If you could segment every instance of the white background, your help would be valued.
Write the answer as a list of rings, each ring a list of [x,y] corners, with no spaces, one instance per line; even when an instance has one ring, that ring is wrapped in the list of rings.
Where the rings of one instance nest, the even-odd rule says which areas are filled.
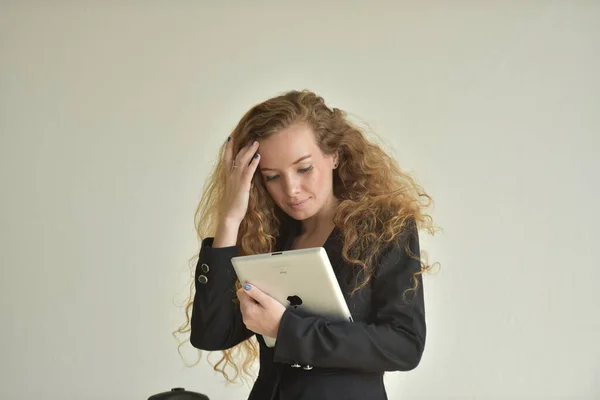
[[[118,2],[0,2],[0,305],[0,399],[141,399],[176,386],[206,393],[213,399],[244,399],[249,388],[227,387],[205,362],[191,369],[185,367],[171,335],[184,316],[174,304],[184,300],[190,272],[188,262],[198,248],[192,216],[217,150],[248,107],[289,89],[312,89],[368,126],[435,199],[434,218],[444,231],[434,238],[422,235],[422,246],[442,268],[427,278],[428,341],[422,363],[415,371],[385,375],[390,399],[600,398],[600,334],[598,241],[600,178],[600,5],[598,1],[554,1],[320,2],[170,1]]]

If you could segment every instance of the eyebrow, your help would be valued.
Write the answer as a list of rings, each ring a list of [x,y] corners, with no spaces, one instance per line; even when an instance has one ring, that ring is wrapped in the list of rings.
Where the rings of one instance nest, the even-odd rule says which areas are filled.
[[[306,155],[302,157],[295,161],[292,165],[295,165],[311,157],[311,155]],[[266,171],[271,170],[269,171],[273,171],[276,169],[270,168],[261,168],[261,171]]]

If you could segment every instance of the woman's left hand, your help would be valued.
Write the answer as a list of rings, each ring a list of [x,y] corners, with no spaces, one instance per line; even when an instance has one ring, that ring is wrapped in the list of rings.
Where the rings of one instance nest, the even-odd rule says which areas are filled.
[[[277,301],[254,286],[246,283],[242,288],[237,291],[237,296],[240,301],[240,307],[243,318],[243,322],[248,329],[256,333],[267,337],[276,338],[279,328],[280,321],[285,311],[285,307]]]

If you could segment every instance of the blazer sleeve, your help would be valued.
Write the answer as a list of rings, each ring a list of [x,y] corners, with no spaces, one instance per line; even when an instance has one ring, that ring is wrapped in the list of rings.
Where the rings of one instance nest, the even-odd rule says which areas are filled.
[[[405,249],[406,241],[402,245],[395,246],[388,251],[376,271],[372,284],[372,302],[374,318],[368,322],[332,322],[320,317],[297,315],[290,307],[286,310],[280,322],[274,358],[275,362],[307,364],[315,367],[352,369],[371,372],[404,371],[416,368],[420,361],[425,346],[426,328],[422,278],[418,276],[419,286],[417,291],[407,293],[404,301],[403,294],[406,289],[413,286],[412,274],[421,269],[420,261],[410,258]],[[412,253],[419,256],[420,252],[417,228],[412,226],[408,231],[409,245]]]
[[[202,350],[212,351],[228,349],[250,338],[254,333],[246,328],[243,322],[239,305],[233,301],[236,297],[235,282],[237,278],[235,271],[231,262],[231,258],[238,255],[239,251],[237,246],[218,248],[212,248],[213,238],[207,238],[203,240],[195,273],[195,292],[192,309],[190,341],[193,346]]]

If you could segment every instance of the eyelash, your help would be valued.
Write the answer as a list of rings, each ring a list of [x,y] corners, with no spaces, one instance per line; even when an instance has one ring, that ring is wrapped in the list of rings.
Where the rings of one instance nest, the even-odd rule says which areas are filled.
[[[298,170],[298,172],[302,173],[302,174],[310,172],[312,170],[313,166],[312,165],[305,168]],[[268,182],[269,182],[279,177],[278,175],[273,175],[275,176],[265,176],[265,180]]]

